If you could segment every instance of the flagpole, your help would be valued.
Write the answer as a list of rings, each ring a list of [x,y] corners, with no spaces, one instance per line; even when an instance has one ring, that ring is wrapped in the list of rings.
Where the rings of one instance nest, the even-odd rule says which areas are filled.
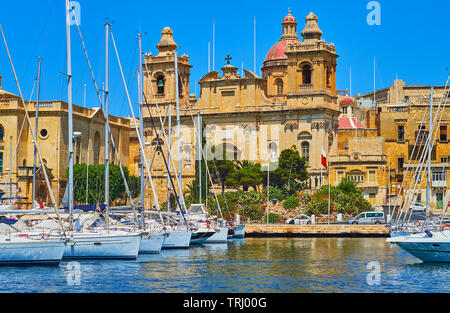
[[[330,220],[331,206],[331,194],[330,183],[331,179],[330,173],[331,173],[329,161],[328,162],[328,224],[330,224]]]

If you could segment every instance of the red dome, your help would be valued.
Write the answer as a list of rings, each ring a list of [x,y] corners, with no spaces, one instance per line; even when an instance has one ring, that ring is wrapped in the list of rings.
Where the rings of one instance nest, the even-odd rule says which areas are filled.
[[[353,100],[349,97],[347,96],[339,103],[344,104],[354,104]]]
[[[291,15],[291,11],[289,8],[288,13],[288,15],[283,19],[283,23],[297,23],[295,18]]]
[[[285,53],[287,44],[287,41],[280,41],[276,43],[269,51],[264,62],[266,61],[278,59],[285,59],[286,57]]]
[[[347,116],[339,118],[338,123],[338,128],[341,129],[362,129],[366,127],[362,124],[356,119],[352,117],[348,117]]]
[[[283,23],[296,23],[296,19],[293,16],[289,14],[290,15],[288,15],[283,19]]]

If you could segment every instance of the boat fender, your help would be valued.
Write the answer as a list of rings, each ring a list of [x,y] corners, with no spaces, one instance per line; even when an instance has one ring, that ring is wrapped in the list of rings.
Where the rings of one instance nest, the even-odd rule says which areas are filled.
[[[210,222],[208,220],[206,223],[207,228],[210,228]]]
[[[433,235],[429,230],[425,230],[425,233],[428,235],[426,236],[433,237]]]

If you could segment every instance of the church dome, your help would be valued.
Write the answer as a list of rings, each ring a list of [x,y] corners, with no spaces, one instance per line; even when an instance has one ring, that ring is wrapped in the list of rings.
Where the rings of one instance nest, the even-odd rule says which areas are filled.
[[[283,20],[283,23],[297,23],[295,18],[291,15],[291,13],[290,8],[288,14]]]
[[[341,100],[340,104],[354,104],[354,101],[348,96],[347,96],[342,100]]]
[[[268,61],[277,60],[283,60],[287,58],[285,54],[288,45],[301,43],[297,35],[296,30],[297,23],[295,18],[291,14],[290,8],[288,14],[284,19],[282,23],[283,30],[283,34],[278,42],[274,44],[268,53],[264,61],[264,63]]]

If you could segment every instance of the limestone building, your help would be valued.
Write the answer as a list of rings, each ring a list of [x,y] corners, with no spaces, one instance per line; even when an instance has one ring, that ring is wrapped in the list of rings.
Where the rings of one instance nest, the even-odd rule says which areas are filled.
[[[9,197],[11,184],[12,197],[24,197],[21,203],[23,207],[31,205],[33,173],[34,147],[21,98],[2,89],[0,75],[0,191],[5,197]],[[57,204],[61,202],[67,183],[68,155],[68,136],[67,132],[68,118],[67,103],[60,101],[41,101],[38,108],[38,130],[37,141],[43,160],[47,167],[54,196]],[[73,105],[73,122],[74,132],[81,132],[81,137],[74,142],[74,163],[104,164],[104,121],[103,114],[99,108],[90,109]],[[127,167],[129,154],[128,148],[130,127],[129,120],[125,118],[110,116],[110,125],[122,164]],[[36,181],[36,200],[44,203],[51,204],[42,174],[39,168]],[[35,129],[35,123],[36,103],[25,101],[33,129]],[[111,147],[110,156],[110,162],[117,164],[117,160]]]
[[[369,115],[373,116],[372,120],[377,124],[378,134],[385,138],[385,151],[388,162],[386,166],[389,173],[389,198],[393,203],[396,196],[400,194],[399,204],[405,195],[404,186],[415,186],[415,198],[417,202],[425,203],[426,198],[427,174],[423,171],[419,174],[415,174],[422,151],[427,150],[426,142],[429,132],[429,105],[432,86],[412,85],[407,85],[401,80],[395,80],[393,85],[375,92],[375,97],[377,104],[376,108],[370,110]],[[440,104],[440,113],[435,126],[432,144],[431,163],[431,208],[436,209],[442,209],[450,199],[448,188],[450,181],[448,177],[449,166],[450,146],[447,131],[450,126],[450,114],[448,92],[444,86],[433,86],[433,104],[435,114]],[[359,101],[374,98],[374,93],[358,96]],[[416,179],[418,183],[414,183]]]
[[[287,148],[297,149],[307,160],[311,187],[318,187],[328,179],[325,171],[321,176],[320,154],[323,148],[330,155],[337,149],[337,134],[339,110],[336,91],[336,69],[338,56],[334,45],[321,39],[322,33],[318,25],[318,18],[312,12],[306,17],[301,40],[297,34],[297,22],[290,12],[282,21],[282,36],[269,51],[262,67],[262,78],[248,70],[243,70],[243,75],[231,63],[229,57],[220,72],[214,71],[205,74],[199,82],[200,94],[198,99],[189,95],[189,84],[190,66],[188,56],[178,56],[180,105],[181,109],[181,149],[183,185],[193,179],[197,137],[196,128],[197,112],[206,125],[205,133],[209,147],[223,147],[232,158],[238,160],[247,160],[261,163],[263,167],[271,162],[276,162],[281,151]],[[152,129],[148,112],[152,114],[159,129],[161,120],[167,116],[171,104],[171,156],[178,159],[175,111],[175,92],[174,66],[176,45],[172,32],[169,28],[164,28],[160,42],[156,45],[159,51],[155,56],[147,52],[144,63],[145,92],[149,107],[144,104],[144,123],[147,160],[152,160],[157,137]],[[152,177],[158,184],[158,197],[163,203],[167,197],[167,172],[163,163],[161,159],[152,163]],[[136,138],[132,131],[130,141],[130,160],[135,163],[133,170],[137,170],[141,160]],[[168,138],[163,137],[163,151],[167,151]],[[168,133],[168,118],[163,125]],[[161,158],[159,150],[154,157]],[[151,193],[147,189],[147,193],[151,198]]]

